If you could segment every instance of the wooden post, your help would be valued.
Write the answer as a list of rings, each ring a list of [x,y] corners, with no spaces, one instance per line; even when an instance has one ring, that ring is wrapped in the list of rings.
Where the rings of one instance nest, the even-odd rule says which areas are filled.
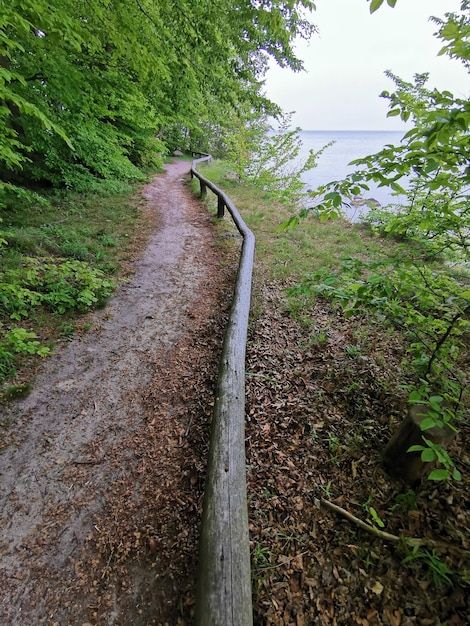
[[[448,425],[443,427],[435,426],[425,431],[421,431],[421,423],[427,417],[430,410],[430,406],[417,404],[410,407],[406,417],[388,443],[383,453],[383,462],[387,471],[392,477],[401,479],[411,484],[421,479],[433,464],[421,461],[421,452],[407,452],[412,445],[425,445],[423,437],[445,448],[456,434]]]
[[[223,198],[220,196],[218,196],[218,204],[217,217],[219,218],[223,218],[224,216],[225,204]]]
[[[201,179],[200,181],[200,194],[201,198],[206,196],[207,194],[207,188],[205,184]]]

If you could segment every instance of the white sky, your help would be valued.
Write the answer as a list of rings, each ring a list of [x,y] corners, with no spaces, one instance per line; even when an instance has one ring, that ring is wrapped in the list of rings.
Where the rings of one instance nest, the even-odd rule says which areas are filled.
[[[398,0],[394,10],[385,4],[371,16],[367,0],[317,0],[312,20],[321,31],[308,42],[300,40],[295,52],[304,61],[306,72],[298,73],[272,66],[268,73],[265,86],[266,95],[288,112],[294,111],[293,124],[307,130],[400,130],[407,128],[399,118],[386,118],[388,101],[378,96],[384,90],[393,91],[394,83],[385,76],[384,72],[389,69],[404,80],[411,81],[415,73],[430,72],[429,87],[449,90],[460,97],[468,97],[470,93],[470,78],[462,64],[445,56],[436,56],[443,43],[432,35],[438,27],[428,20],[429,16],[443,17],[446,12],[458,11],[461,0]]]

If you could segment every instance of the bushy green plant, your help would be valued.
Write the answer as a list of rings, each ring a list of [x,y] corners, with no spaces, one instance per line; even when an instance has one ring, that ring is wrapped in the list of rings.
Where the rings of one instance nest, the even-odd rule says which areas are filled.
[[[457,573],[448,567],[446,563],[441,559],[434,549],[430,551],[416,544],[410,553],[403,559],[402,564],[419,565],[426,567],[426,577],[433,585],[438,586],[447,585],[452,586],[453,582],[452,577]]]
[[[469,329],[470,323],[468,319],[470,291],[469,287],[448,273],[445,268],[433,267],[423,262],[402,256],[369,262],[356,258],[343,259],[341,271],[335,272],[317,272],[300,287],[293,289],[294,293],[321,295],[339,302],[347,315],[374,315],[379,324],[391,324],[403,332],[408,341],[408,352],[411,366],[419,378],[435,380],[450,374],[459,355],[459,347],[464,333]]]
[[[279,127],[275,130],[269,125],[266,119],[255,117],[251,120],[241,119],[226,139],[228,157],[234,168],[239,180],[250,182],[259,188],[272,194],[273,198],[285,204],[296,206],[307,194],[301,175],[315,167],[317,159],[321,153],[329,144],[316,153],[311,149],[306,159],[300,159],[299,155],[302,144],[300,136],[300,128],[291,128],[291,113],[278,116]]]
[[[408,362],[415,381],[415,388],[410,390],[410,402],[429,403],[433,397],[442,397],[453,406],[458,405],[464,386],[464,378],[458,371],[458,357],[470,325],[470,247],[468,241],[470,217],[468,154],[470,150],[470,105],[468,100],[456,97],[450,92],[427,89],[428,74],[416,75],[412,84],[388,72],[396,87],[395,92],[382,94],[390,103],[389,117],[399,116],[405,121],[413,121],[413,126],[397,146],[387,145],[379,153],[356,160],[357,171],[344,180],[331,182],[312,193],[312,205],[291,218],[283,227],[288,228],[313,211],[324,219],[339,217],[343,205],[368,186],[370,180],[400,195],[400,205],[390,210],[371,211],[368,221],[382,235],[390,236],[405,242],[394,257],[366,263],[359,259],[345,259],[341,273],[316,274],[299,289],[304,292],[320,294],[339,301],[348,315],[373,315],[380,324],[390,324],[399,329],[407,343]],[[468,67],[470,62],[468,0],[461,0],[462,15],[447,14],[445,20],[435,20],[439,27],[438,35],[446,44],[441,52],[460,60]],[[431,473],[433,480],[459,476],[447,452],[424,437],[422,460],[439,462],[444,466]],[[457,413],[442,409],[433,420],[436,424],[452,424]],[[372,0],[371,12],[383,5],[383,0]],[[424,420],[423,433],[428,429],[430,420]]]
[[[18,320],[29,316],[33,310],[39,306],[45,306],[60,314],[73,309],[84,311],[103,302],[114,291],[114,282],[105,278],[104,273],[82,261],[45,258],[46,259],[25,258],[21,268],[9,270],[0,274],[0,301],[5,311],[9,314],[10,318]]]
[[[23,354],[45,356],[50,352],[49,348],[40,344],[35,333],[22,328],[14,328],[4,334],[4,340],[0,340],[0,383],[14,372],[13,366],[16,355]]]
[[[5,232],[1,230],[1,227],[0,230],[0,252],[3,246],[7,245],[7,241],[5,238]],[[0,217],[0,228],[1,226],[2,220]]]
[[[10,183],[6,183],[0,180],[0,208],[6,207],[4,208],[14,209],[16,203],[19,201],[25,206],[38,208],[37,207],[49,206],[48,200],[42,195],[36,192]]]

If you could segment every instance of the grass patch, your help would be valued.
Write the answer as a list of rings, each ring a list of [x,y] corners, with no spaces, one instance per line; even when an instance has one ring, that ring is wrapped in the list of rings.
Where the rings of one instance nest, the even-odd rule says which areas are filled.
[[[144,201],[136,197],[137,186],[127,186],[116,193],[82,193],[48,190],[22,197],[10,198],[0,210],[0,385],[11,378],[19,368],[30,369],[37,357],[45,355],[54,342],[70,338],[81,315],[91,309],[104,304],[126,270],[127,265],[150,228],[149,219],[142,210]],[[14,384],[3,392],[3,398],[10,399],[17,396]],[[28,389],[28,383],[21,380],[19,386]]]
[[[233,171],[227,163],[214,160],[210,166],[203,166],[203,173],[230,196],[248,226],[255,233],[257,261],[256,275],[262,274],[262,280],[269,280],[291,282],[300,282],[305,279],[314,271],[329,269],[339,269],[341,257],[355,256],[363,257],[383,255],[385,249],[392,244],[379,238],[369,235],[365,226],[350,223],[345,220],[329,221],[325,223],[314,217],[307,219],[298,227],[285,232],[277,232],[278,227],[293,214],[294,209],[274,201],[270,193],[261,191],[253,185],[239,182],[235,179]],[[209,201],[213,196],[209,193]]]
[[[129,243],[135,222],[139,215],[139,208],[134,199],[134,188],[126,192],[107,195],[56,192],[44,195],[45,202],[34,206],[18,201],[0,210],[1,228],[3,237],[8,244],[1,251],[3,268],[13,268],[21,266],[23,254],[35,256],[55,255],[73,259],[84,260],[96,267],[110,273],[117,270],[119,260]]]

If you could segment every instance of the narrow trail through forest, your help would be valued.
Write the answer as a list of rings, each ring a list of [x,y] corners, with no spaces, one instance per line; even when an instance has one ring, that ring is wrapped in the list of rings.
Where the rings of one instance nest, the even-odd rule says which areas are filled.
[[[130,282],[124,283],[106,308],[93,314],[93,329],[62,347],[43,363],[30,396],[3,409],[12,441],[0,454],[0,513],[1,519],[0,624],[27,626],[41,624],[142,624],[179,623],[182,615],[192,613],[194,574],[208,427],[226,304],[229,269],[220,271],[210,215],[187,189],[189,162],[176,161],[144,188],[148,218],[155,226]]]

